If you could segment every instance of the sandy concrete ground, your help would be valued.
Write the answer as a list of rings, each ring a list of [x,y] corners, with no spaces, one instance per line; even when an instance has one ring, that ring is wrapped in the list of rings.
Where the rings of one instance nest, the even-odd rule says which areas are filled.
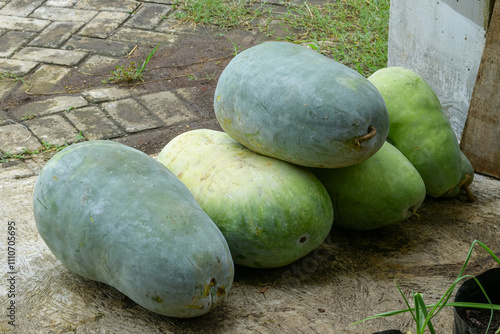
[[[357,233],[335,230],[320,247],[304,258],[286,267],[269,270],[259,270],[237,267],[235,281],[223,306],[202,317],[191,319],[175,319],[157,315],[142,308],[114,289],[104,284],[90,281],[70,272],[51,253],[37,232],[32,210],[32,194],[38,168],[44,164],[32,161],[28,163],[10,163],[0,168],[0,233],[2,240],[0,249],[2,268],[0,332],[35,333],[356,333],[365,334],[389,329],[412,330],[412,322],[408,314],[366,322],[355,326],[349,324],[376,313],[403,308],[404,304],[396,288],[395,279],[408,296],[412,291],[422,292],[428,304],[436,301],[458,274],[472,241],[478,238],[496,252],[500,252],[500,181],[477,174],[471,188],[478,201],[470,203],[463,198],[440,200],[427,198],[419,212],[420,218],[369,233]],[[478,273],[494,265],[487,253],[478,248],[468,272]],[[453,316],[450,309],[445,309],[434,322],[438,333],[451,333]],[[7,250],[8,222],[15,222],[15,254],[12,269],[8,268]],[[8,324],[7,309],[11,301],[15,302],[15,328]],[[15,297],[8,296],[14,282]],[[16,281],[7,281],[13,275]]]

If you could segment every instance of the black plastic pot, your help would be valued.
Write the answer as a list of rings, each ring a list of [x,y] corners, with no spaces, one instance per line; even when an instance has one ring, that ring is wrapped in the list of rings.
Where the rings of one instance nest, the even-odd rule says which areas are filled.
[[[479,309],[470,310],[462,307],[453,307],[454,319],[453,334],[484,334],[485,329],[479,330],[470,322],[471,314]],[[500,304],[500,268],[495,268],[486,271],[476,277],[484,288],[490,299],[493,304]],[[457,291],[455,298],[455,302],[467,302],[488,303],[483,293],[474,279],[471,278],[464,282]],[[490,328],[490,330],[493,334],[496,328]],[[496,313],[494,317],[499,317],[499,312]]]

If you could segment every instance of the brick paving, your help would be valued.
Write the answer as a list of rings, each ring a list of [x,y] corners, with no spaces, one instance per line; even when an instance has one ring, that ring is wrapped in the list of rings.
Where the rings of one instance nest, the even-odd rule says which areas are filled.
[[[211,110],[201,110],[193,99],[195,92],[188,87],[168,89],[158,92],[151,93],[139,86],[131,89],[111,84],[90,88],[67,94],[53,94],[55,87],[71,74],[72,68],[89,75],[94,75],[124,59],[139,44],[155,45],[161,43],[162,48],[172,48],[187,35],[206,33],[206,29],[188,29],[172,17],[174,0],[12,0],[0,2],[0,73],[8,73],[24,79],[19,81],[13,77],[0,80],[0,102],[29,87],[29,94],[37,99],[23,98],[6,112],[0,108],[0,154],[18,154],[28,150],[35,150],[45,143],[57,145],[70,144],[78,140],[110,139],[125,142],[127,137],[139,134],[146,139],[152,135],[149,131],[155,129],[166,134],[173,133],[180,127],[186,127],[193,122],[202,121]],[[275,5],[280,1],[264,1]],[[170,112],[164,111],[167,104]]]

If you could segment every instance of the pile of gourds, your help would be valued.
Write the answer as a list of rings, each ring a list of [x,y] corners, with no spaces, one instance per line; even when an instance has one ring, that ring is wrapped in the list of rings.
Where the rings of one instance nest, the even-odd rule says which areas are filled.
[[[172,317],[194,317],[207,313],[224,299],[233,282],[234,264],[262,268],[284,266],[306,255],[321,244],[334,226],[358,230],[368,230],[404,221],[416,213],[426,196],[457,197],[472,181],[474,172],[467,158],[461,153],[456,136],[435,94],[423,78],[408,69],[393,67],[379,70],[367,79],[343,65],[305,47],[283,42],[268,42],[245,50],[231,61],[219,79],[214,98],[215,114],[224,132],[205,129],[183,133],[167,144],[156,160],[139,151],[114,142],[94,141],[75,144],[56,154],[41,170],[35,186],[33,208],[39,233],[55,256],[69,269],[85,277],[110,284],[147,309]]]

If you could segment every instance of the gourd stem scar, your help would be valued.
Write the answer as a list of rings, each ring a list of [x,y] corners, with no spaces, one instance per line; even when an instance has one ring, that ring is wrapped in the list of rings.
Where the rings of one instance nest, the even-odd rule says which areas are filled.
[[[367,134],[355,139],[354,141],[357,146],[361,146],[361,142],[367,141],[375,136],[377,132],[375,127],[372,125],[371,124],[368,128],[368,132]]]

